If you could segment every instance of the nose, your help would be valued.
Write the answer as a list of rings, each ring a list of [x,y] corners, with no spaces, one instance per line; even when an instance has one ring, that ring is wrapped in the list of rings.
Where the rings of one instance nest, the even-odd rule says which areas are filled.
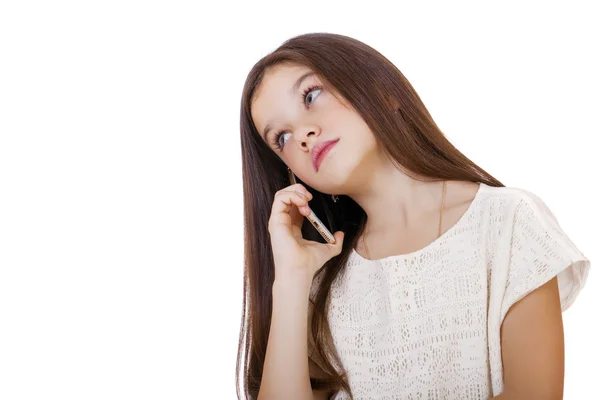
[[[302,149],[312,148],[311,143],[317,140],[320,135],[320,131],[316,126],[311,126],[306,128],[298,130],[298,140],[297,138],[299,144]]]

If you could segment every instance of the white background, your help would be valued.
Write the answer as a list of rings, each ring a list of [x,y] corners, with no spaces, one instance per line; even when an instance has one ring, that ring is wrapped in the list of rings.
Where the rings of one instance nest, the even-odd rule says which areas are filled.
[[[0,4],[0,399],[235,399],[235,366],[242,300],[243,217],[239,109],[243,83],[253,64],[288,38],[306,32],[331,32],[351,36],[373,46],[396,64],[414,86],[442,130],[462,152],[508,186],[522,187],[536,193],[547,203],[573,241],[593,263],[598,259],[598,151],[600,92],[598,51],[600,34],[595,2],[456,2],[328,2],[248,2],[207,6],[197,2],[122,1],[54,2],[6,1]],[[596,319],[600,288],[593,266],[588,283],[564,317],[566,339],[566,400],[597,397],[600,328]]]

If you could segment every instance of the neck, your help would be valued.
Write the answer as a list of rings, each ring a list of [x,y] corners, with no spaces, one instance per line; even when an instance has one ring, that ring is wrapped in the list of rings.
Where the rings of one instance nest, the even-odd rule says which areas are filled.
[[[439,213],[440,209],[442,189],[442,182],[436,181],[420,181],[405,174],[389,163],[375,167],[362,174],[356,186],[359,189],[347,194],[364,209],[368,217],[366,230],[370,232],[384,232],[390,229],[406,228],[424,215],[432,213]]]

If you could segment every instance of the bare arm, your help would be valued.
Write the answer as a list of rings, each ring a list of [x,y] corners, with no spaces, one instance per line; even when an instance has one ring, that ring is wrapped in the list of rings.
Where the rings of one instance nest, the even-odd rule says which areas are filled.
[[[272,313],[258,400],[277,400],[281,399],[300,400],[314,400],[309,375],[308,346],[308,311],[310,290],[315,272],[333,257],[341,253],[344,235],[344,231],[336,231],[334,235],[334,243],[321,243],[303,239],[301,229],[304,217],[312,213],[307,203],[313,196],[303,185],[296,183],[278,191],[275,195],[268,226],[271,242],[275,272],[275,280],[272,286]]]
[[[501,328],[501,342],[504,384],[504,390],[502,394],[491,399],[493,400],[512,400],[525,399],[534,400],[539,399],[550,400],[563,398],[564,373],[564,339],[562,317],[557,280],[555,277],[548,282],[532,292],[512,306],[507,313]]]
[[[272,287],[273,295],[273,305],[270,329],[262,378],[258,400],[284,399],[313,400],[313,395],[310,384],[309,373],[307,334],[308,302],[311,282],[306,275],[292,275],[284,278],[276,279]]]

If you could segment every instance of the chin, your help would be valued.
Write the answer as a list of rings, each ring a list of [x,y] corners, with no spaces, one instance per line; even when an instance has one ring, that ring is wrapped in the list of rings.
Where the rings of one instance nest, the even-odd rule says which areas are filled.
[[[329,154],[330,158],[326,160],[322,163],[318,172],[314,172],[306,183],[313,188],[323,193],[330,194],[343,194],[348,183],[352,181],[352,177],[360,170],[361,160],[344,154],[344,157],[340,157],[340,153],[336,151],[336,154]]]

